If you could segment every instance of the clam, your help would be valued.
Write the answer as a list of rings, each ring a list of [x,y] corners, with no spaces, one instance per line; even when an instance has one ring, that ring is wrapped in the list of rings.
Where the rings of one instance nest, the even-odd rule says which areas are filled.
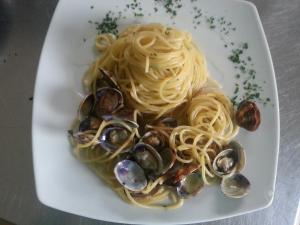
[[[195,195],[203,188],[204,184],[202,177],[199,172],[195,172],[189,174],[179,181],[179,183],[177,187],[177,191],[178,195],[182,198],[187,198]]]
[[[78,112],[78,116],[80,120],[84,119],[90,115],[93,109],[95,101],[94,95],[92,94],[88,94],[81,102],[79,106]]]
[[[178,123],[176,119],[172,117],[166,117],[164,118],[158,122],[158,125],[161,126],[165,127],[174,128],[178,126]]]
[[[88,143],[93,140],[94,136],[94,134],[93,133],[85,132],[78,132],[74,133],[73,131],[69,131],[69,134],[72,139],[72,141],[74,141],[80,144],[84,144]]]
[[[244,167],[246,163],[245,152],[243,147],[239,143],[235,141],[231,141],[226,147],[232,149],[236,152],[237,158],[238,163],[237,163],[236,167],[236,172],[240,172]]]
[[[176,154],[174,150],[170,148],[163,148],[163,149],[159,151],[159,153],[163,161],[163,165],[162,172],[160,173],[164,174],[170,169],[171,169],[174,164],[176,160]]]
[[[116,89],[120,89],[116,81],[113,77],[113,74],[110,72],[106,70],[102,69],[100,69],[101,76],[102,77],[98,79],[96,84],[98,88],[101,87],[111,87]]]
[[[254,131],[259,128],[260,122],[260,112],[258,108],[255,103],[247,100],[243,100],[239,105],[236,114],[236,119],[237,123],[239,126],[244,128],[249,131]]]
[[[80,122],[79,127],[79,131],[84,132],[82,131],[93,130],[97,130],[99,127],[102,121],[99,119],[95,117],[88,117],[86,118]]]
[[[215,158],[213,162],[213,170],[216,175],[220,177],[221,177],[232,174],[233,173],[241,171],[244,168],[245,162],[244,150],[242,146],[238,143],[234,141],[233,141],[229,143],[229,144],[226,148],[226,149],[221,151]]]
[[[144,134],[144,135],[140,140],[140,142],[147,144],[153,147],[158,153],[161,157],[163,162],[163,167],[161,173],[163,174],[167,172],[173,165],[176,159],[176,155],[174,150],[168,147],[168,140],[164,135],[157,131],[152,130]]]
[[[114,168],[114,173],[116,178],[120,184],[129,190],[137,192],[142,190],[146,187],[147,183],[147,181],[144,170],[135,162],[130,160],[125,159],[117,163],[115,167]]]
[[[149,131],[143,135],[143,137],[139,140],[142,142],[150,145],[156,149],[161,149],[165,147],[166,147],[167,143],[166,137],[161,134],[160,132],[151,130],[153,131]]]
[[[99,141],[100,145],[104,150],[109,151],[114,151],[118,150],[121,146],[125,144],[125,143],[132,134],[132,129],[121,121],[112,121],[114,122],[110,125],[104,128],[99,137]],[[132,147],[134,143],[134,138],[122,151],[124,152],[129,151]]]
[[[126,110],[120,110],[122,111],[122,114],[119,110],[118,112],[114,114],[104,115],[102,117],[103,120],[108,121],[114,120],[117,121],[121,121],[122,123],[126,122],[125,123],[132,128],[138,128],[139,126],[133,119],[133,115],[132,117],[129,115],[124,112]]]
[[[224,194],[229,197],[234,198],[241,198],[247,195],[249,191],[250,187],[250,183],[248,179],[243,175],[239,173],[236,173],[231,176],[225,177],[222,180],[221,185],[221,189]]]
[[[100,118],[104,115],[110,114],[114,113],[123,107],[124,102],[123,101],[123,96],[121,92],[117,89],[108,87],[104,87],[99,89],[96,91],[96,102],[94,108],[94,112],[96,116]]]
[[[123,120],[130,121],[135,121],[134,118],[134,110],[127,108],[123,108],[121,109],[112,115],[115,117],[119,118]]]
[[[163,168],[163,161],[159,153],[150,145],[143,143],[139,143],[134,146],[134,147],[132,151],[132,154],[135,161],[151,176],[160,174]]]

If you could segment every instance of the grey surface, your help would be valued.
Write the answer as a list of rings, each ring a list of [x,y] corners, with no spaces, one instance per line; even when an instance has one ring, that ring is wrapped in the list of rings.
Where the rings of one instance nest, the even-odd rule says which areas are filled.
[[[32,163],[31,146],[31,123],[32,103],[29,99],[33,94],[33,90],[39,56],[49,23],[57,2],[56,0],[34,0],[30,1],[14,0],[0,0],[0,217],[18,224],[33,225],[84,224],[88,225],[97,224],[112,224],[105,222],[97,221],[54,210],[39,203],[35,193]],[[215,222],[205,223],[205,225],[231,225],[235,224],[248,225],[292,225],[300,195],[300,136],[300,10],[300,0],[253,0],[259,11],[271,50],[275,68],[279,94],[281,122],[281,138],[279,162],[275,198],[272,206],[264,210],[242,216]]]

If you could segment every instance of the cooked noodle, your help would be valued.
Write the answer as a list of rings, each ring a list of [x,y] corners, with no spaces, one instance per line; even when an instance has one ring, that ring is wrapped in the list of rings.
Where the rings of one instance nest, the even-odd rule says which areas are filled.
[[[159,24],[150,24],[148,25],[137,25],[131,26],[121,33],[119,38],[115,40],[110,35],[106,34],[99,35],[96,41],[96,46],[99,51],[103,51],[103,56],[95,62],[86,78],[85,82],[88,86],[99,72],[97,68],[103,68],[114,72],[117,81],[130,104],[141,112],[153,113],[159,116],[171,111],[177,106],[190,99],[193,92],[199,91],[208,78],[205,59],[201,51],[195,46],[189,33],[172,28],[165,27]]]

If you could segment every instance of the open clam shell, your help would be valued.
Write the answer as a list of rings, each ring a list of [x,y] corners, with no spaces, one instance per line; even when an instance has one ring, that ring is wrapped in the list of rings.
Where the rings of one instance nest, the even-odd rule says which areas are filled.
[[[120,184],[129,190],[137,192],[142,190],[146,187],[147,183],[147,181],[144,170],[135,162],[130,160],[125,159],[117,163],[115,167],[114,168],[114,173],[116,178]]]
[[[241,198],[247,195],[249,191],[250,187],[250,181],[243,175],[239,173],[236,173],[231,176],[225,177],[222,180],[221,185],[221,189],[224,194],[228,197],[235,198]]]
[[[163,161],[163,165],[161,173],[164,174],[169,170],[171,169],[174,164],[176,160],[176,154],[174,150],[171,148],[167,147],[160,150],[159,153]]]
[[[157,131],[155,131],[151,130],[146,133],[141,137],[140,142],[142,142],[146,144],[150,145],[154,148],[158,150],[162,149],[166,147],[168,143],[168,140],[162,134]]]
[[[93,94],[89,94],[84,97],[84,98],[81,102],[78,109],[78,117],[81,121],[82,120],[89,116],[91,113],[93,109],[95,103],[95,99]]]
[[[204,186],[204,184],[201,174],[196,172],[197,173],[191,173],[186,176],[182,179],[180,181],[177,187],[177,191],[178,195],[182,198],[188,198],[188,197],[196,195]]]
[[[97,84],[97,88],[105,87],[109,87],[114,88],[120,90],[120,89],[115,79],[114,78],[113,74],[109,71],[102,69],[100,69],[100,77],[97,81],[96,86]]]
[[[95,117],[88,117],[86,118],[80,122],[79,127],[79,131],[83,132],[89,130],[97,130],[99,127],[102,121],[102,120],[99,119]]]
[[[94,134],[92,133],[87,132],[89,131],[82,132],[78,132],[74,133],[74,132],[70,130],[69,133],[70,141],[71,139],[73,144],[74,143],[84,144],[88,143],[93,140],[94,136]]]
[[[123,146],[132,134],[132,129],[130,129],[121,122],[123,121],[113,121],[115,122],[111,125],[104,128],[99,137],[99,143],[102,148],[107,151],[112,152],[117,150],[122,146]],[[124,152],[129,151],[133,146],[135,141],[133,138],[128,145],[121,151]]]
[[[172,128],[174,128],[178,126],[178,122],[175,118],[171,117],[166,117],[162,119],[158,122],[159,127],[160,126]]]
[[[123,117],[121,114],[120,116],[117,112],[117,114],[107,115],[103,115],[101,118],[106,121],[112,121],[110,120],[119,121],[121,123],[125,123],[132,128],[138,128],[139,126],[136,122],[126,117]]]
[[[245,155],[243,147],[238,143],[234,141],[232,141],[227,147],[226,145],[226,149],[221,151],[215,158],[213,162],[213,171],[217,176],[221,177],[229,175],[235,172],[239,172],[240,171],[244,168],[245,162]]]
[[[96,101],[93,109],[96,116],[100,118],[104,115],[106,115],[114,113],[120,109],[124,106],[124,102],[122,93],[117,89],[108,87],[102,87],[104,88],[99,88],[96,92]]]
[[[132,151],[132,155],[135,160],[150,176],[155,175],[159,175],[161,172],[163,168],[163,161],[159,153],[151,146],[147,144],[143,143],[139,143],[134,146],[134,147]]]
[[[176,156],[175,151],[168,146],[168,140],[164,135],[157,131],[152,130],[145,133],[142,138],[141,136],[140,142],[151,146],[155,149],[162,159],[163,163],[162,169],[161,173],[163,174],[167,172],[173,165],[176,159]]]
[[[236,141],[231,141],[227,146],[227,148],[233,149],[236,153],[238,162],[236,166],[236,172],[238,172],[242,171],[245,166],[246,162],[245,151],[242,145],[240,144]]]

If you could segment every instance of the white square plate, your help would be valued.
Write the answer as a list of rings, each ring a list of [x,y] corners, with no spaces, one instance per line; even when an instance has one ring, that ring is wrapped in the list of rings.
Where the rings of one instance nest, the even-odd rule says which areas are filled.
[[[276,83],[271,57],[263,28],[257,10],[254,5],[246,1],[232,0],[205,0],[183,1],[182,7],[177,7],[174,19],[169,15],[160,1],[143,1],[137,0],[138,8],[125,6],[135,1],[111,0],[107,1],[93,0],[61,0],[58,4],[48,31],[41,56],[35,87],[32,132],[35,180],[38,197],[43,204],[64,211],[96,219],[121,223],[144,224],[177,224],[202,222],[234,216],[261,209],[270,205],[274,194],[277,160],[279,148],[279,110]],[[205,53],[211,75],[223,85],[224,90],[229,96],[233,95],[235,83],[243,81],[235,77],[238,70],[228,58],[232,50],[242,43],[248,43],[249,48],[244,50],[251,58],[247,65],[256,70],[256,82],[263,87],[262,96],[270,98],[270,103],[265,106],[258,104],[261,110],[262,122],[260,128],[253,134],[242,129],[237,139],[246,148],[247,160],[246,168],[243,172],[251,181],[251,192],[245,199],[230,199],[223,196],[218,187],[208,187],[195,197],[187,200],[182,208],[173,211],[144,209],[124,203],[117,195],[106,186],[84,165],[75,159],[70,152],[70,146],[67,139],[67,131],[75,115],[81,96],[81,78],[91,62],[96,58],[93,49],[96,33],[94,21],[101,21],[109,10],[114,12],[122,11],[122,17],[119,21],[120,29],[125,26],[134,23],[160,22],[183,29],[192,33],[195,41]],[[202,16],[196,18],[200,8]],[[221,20],[222,16],[226,22],[224,26]],[[143,10],[139,11],[139,2]],[[134,13],[143,13],[143,17]],[[209,21],[211,15],[214,21]]]

